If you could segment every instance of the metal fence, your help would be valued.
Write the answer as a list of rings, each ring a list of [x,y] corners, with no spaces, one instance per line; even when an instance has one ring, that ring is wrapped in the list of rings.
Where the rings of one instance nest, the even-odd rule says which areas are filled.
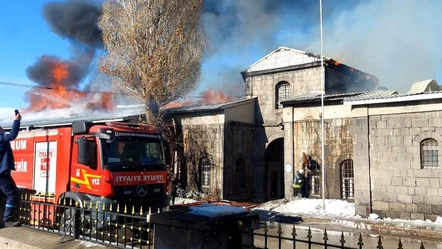
[[[303,240],[297,233],[295,225],[292,226],[290,237],[288,236],[283,236],[283,230],[281,224],[278,225],[277,229],[274,233],[270,233],[267,223],[265,223],[262,228],[256,227],[249,232],[242,235],[252,236],[254,241],[252,249],[287,249],[291,248],[295,249],[306,248],[330,248],[353,249],[360,249],[365,248],[362,234],[360,233],[356,243],[352,245],[348,245],[343,231],[340,236],[339,244],[330,243],[327,230],[324,230],[322,241],[313,241],[312,231],[310,227],[308,228],[306,236],[305,235]],[[376,249],[384,249],[382,239],[379,235],[377,242]],[[403,249],[403,245],[401,239],[399,239],[396,249]],[[419,249],[425,249],[423,242],[421,242]]]
[[[19,220],[23,222],[25,226],[54,233],[60,234],[60,244],[67,240],[66,236],[77,239],[88,241],[118,248],[153,248],[153,227],[149,220],[151,214],[150,210],[136,209],[136,207],[115,205],[100,206],[96,203],[88,202],[79,203],[71,200],[56,204],[47,197],[41,197],[30,194],[22,194],[19,212]]]
[[[68,237],[92,242],[118,248],[153,248],[153,226],[150,222],[151,210],[138,209],[134,206],[121,205],[100,206],[95,203],[89,202],[80,203],[71,201],[59,203],[51,202],[51,197],[28,194],[22,194],[19,212],[19,219],[28,227],[58,234],[60,235],[60,243],[64,242]],[[238,221],[238,225],[243,228],[237,231],[242,234],[242,248],[271,249],[277,249],[331,248],[354,249],[371,248],[384,249],[382,238],[379,237],[376,245],[365,246],[362,233],[355,243],[347,243],[343,231],[339,238],[339,243],[330,243],[328,232],[324,230],[321,241],[313,240],[312,232],[310,227],[299,236],[295,225],[285,226],[285,232],[280,224],[270,230],[267,224],[255,223],[247,229],[242,227],[242,223]],[[396,248],[400,249],[404,248],[400,238]],[[420,242],[420,249],[425,249],[424,242]]]

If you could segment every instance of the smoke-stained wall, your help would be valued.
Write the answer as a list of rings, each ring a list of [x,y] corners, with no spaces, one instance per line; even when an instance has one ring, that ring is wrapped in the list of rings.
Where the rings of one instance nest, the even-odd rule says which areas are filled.
[[[224,145],[225,149],[224,159],[224,183],[223,187],[224,199],[238,201],[251,201],[253,197],[254,184],[253,173],[254,147],[254,123],[231,122],[227,122],[225,128],[225,141]]]

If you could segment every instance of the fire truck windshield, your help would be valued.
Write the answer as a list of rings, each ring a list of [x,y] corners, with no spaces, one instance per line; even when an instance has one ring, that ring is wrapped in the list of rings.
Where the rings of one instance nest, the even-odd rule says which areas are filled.
[[[118,139],[110,143],[104,143],[105,149],[105,160],[107,165],[118,164],[122,163],[139,164],[155,164],[162,163],[164,160],[163,152],[160,140],[128,140]]]

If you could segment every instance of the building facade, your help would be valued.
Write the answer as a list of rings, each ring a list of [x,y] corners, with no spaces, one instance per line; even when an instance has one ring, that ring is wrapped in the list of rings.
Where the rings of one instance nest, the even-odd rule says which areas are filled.
[[[255,158],[254,162],[255,196],[255,201],[265,201],[293,196],[292,184],[293,180],[293,170],[286,172],[284,168],[296,168],[300,165],[302,157],[297,152],[306,153],[314,159],[320,159],[321,152],[320,139],[318,135],[318,112],[309,117],[303,117],[302,122],[298,119],[295,129],[292,125],[293,121],[284,120],[283,100],[301,100],[306,97],[316,96],[322,91],[321,78],[321,58],[313,54],[285,47],[281,47],[273,51],[241,73],[246,85],[246,95],[257,97],[255,123],[257,127],[255,131]],[[340,63],[330,58],[324,58],[325,72],[324,84],[326,94],[337,94],[375,89],[379,81],[376,77]],[[313,195],[317,195],[317,182],[314,182]],[[332,189],[330,196],[338,196]],[[317,177],[312,177],[313,181],[317,181]],[[344,125],[350,125],[344,121]],[[330,188],[335,185],[329,184]]]

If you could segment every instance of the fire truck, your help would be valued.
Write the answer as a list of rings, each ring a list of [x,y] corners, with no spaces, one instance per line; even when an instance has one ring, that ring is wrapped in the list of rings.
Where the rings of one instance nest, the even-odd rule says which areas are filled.
[[[167,210],[169,205],[169,180],[167,151],[161,135],[153,126],[120,122],[111,122],[73,121],[73,123],[48,125],[40,127],[34,126],[26,127],[11,144],[14,155],[16,169],[12,174],[19,189],[33,190],[33,201],[47,202],[56,204],[65,203],[79,203],[80,207],[85,204],[105,208],[128,205],[135,205],[146,210]]]

